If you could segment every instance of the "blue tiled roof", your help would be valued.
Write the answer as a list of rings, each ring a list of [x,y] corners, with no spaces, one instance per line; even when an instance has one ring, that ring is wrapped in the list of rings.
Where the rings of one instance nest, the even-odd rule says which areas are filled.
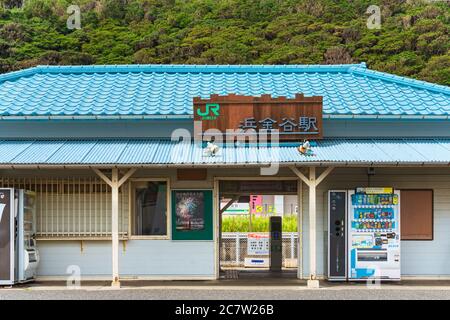
[[[271,94],[275,96],[285,96],[292,97],[297,93],[302,93],[306,96],[323,95],[324,116],[436,116],[448,118],[450,111],[450,88],[425,82],[392,75],[367,69],[363,63],[353,65],[285,65],[281,66],[259,65],[224,66],[164,65],[86,66],[42,66],[11,73],[0,75],[0,116],[175,116],[190,116],[192,112],[192,97],[199,96],[206,98],[213,93],[223,95],[230,93],[249,95]]]
[[[374,165],[433,165],[450,166],[450,139],[326,139],[316,141],[312,148],[313,156],[304,156],[297,151],[298,144],[284,143],[279,146],[229,146],[220,148],[219,153],[214,157],[205,156],[203,147],[199,144],[189,143],[180,143],[157,139],[124,139],[122,140],[8,140],[0,141],[0,167],[41,166],[108,166],[112,165],[137,166],[160,166],[183,165],[210,166],[215,167],[223,165],[228,166],[262,165],[278,162],[282,165],[303,164],[326,164],[349,165],[355,164]]]

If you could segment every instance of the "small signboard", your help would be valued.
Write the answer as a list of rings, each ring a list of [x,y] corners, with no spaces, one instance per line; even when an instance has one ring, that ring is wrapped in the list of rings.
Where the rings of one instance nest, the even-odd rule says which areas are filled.
[[[247,254],[250,255],[269,255],[269,237],[268,235],[264,235],[252,233],[247,234]]]
[[[268,257],[256,258],[246,257],[244,260],[244,267],[255,268],[268,268],[269,266],[269,259]]]
[[[260,195],[250,195],[250,201],[249,205],[250,209],[250,214],[257,214],[262,213],[263,205],[262,200],[262,196]]]
[[[357,193],[374,194],[393,194],[394,190],[392,187],[358,187],[356,190]]]
[[[255,96],[247,96],[231,94],[224,96],[214,94],[208,99],[203,99],[195,96],[193,102],[194,121],[201,121],[202,127],[201,132],[197,133],[201,138],[211,135],[215,135],[219,132],[228,137],[247,137],[258,136],[262,134],[269,135],[274,132],[279,133],[279,140],[322,139],[322,96],[305,97],[301,94],[296,94],[295,98],[277,97],[273,98],[269,95]]]

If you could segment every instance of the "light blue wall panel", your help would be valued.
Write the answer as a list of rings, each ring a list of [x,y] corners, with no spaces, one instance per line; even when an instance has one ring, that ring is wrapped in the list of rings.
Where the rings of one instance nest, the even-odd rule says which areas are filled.
[[[450,121],[446,120],[441,121],[435,120],[399,120],[395,121],[383,120],[323,120],[323,132],[325,137],[365,137],[363,138],[377,137],[450,137]]]
[[[75,121],[61,120],[46,121],[42,120],[34,121],[1,121],[0,130],[0,138],[95,138],[99,137],[112,138],[151,137],[170,137],[173,130],[180,128],[187,128],[192,131],[193,125],[192,120],[188,121],[154,120],[123,120],[115,121],[93,120],[87,121],[79,120]]]
[[[189,120],[124,120],[116,121],[112,120],[70,121],[55,120],[51,121],[2,121],[0,127],[0,138],[100,138],[104,137],[113,138],[152,137],[170,137],[174,129],[183,128],[193,132],[193,119]],[[367,120],[336,120],[324,119],[323,124],[324,137],[442,137],[450,137],[450,121],[446,120],[441,121],[435,120],[426,121],[422,120],[407,121]]]
[[[209,276],[214,276],[214,241],[180,241],[158,240],[136,240],[134,241],[128,241],[126,251],[121,253],[120,258],[120,272],[124,275],[159,275],[163,276],[178,275]]]
[[[111,242],[101,241],[83,242],[83,251],[81,251],[81,245],[80,241],[38,241],[38,247],[40,255],[40,261],[38,271],[38,276],[63,276],[67,275],[67,268],[72,265],[79,266],[82,276],[87,275],[91,276],[96,275],[104,275],[111,274],[112,267],[111,260]]]
[[[181,241],[159,240],[131,240],[126,243],[125,249],[120,243],[119,266],[120,276],[201,276],[210,277],[214,276],[214,241]],[[83,243],[83,251],[79,241],[39,241],[38,243],[41,259],[38,271],[38,276],[65,276],[69,265],[75,265],[80,267],[82,276],[110,276],[112,271],[111,262],[111,241],[88,241]]]

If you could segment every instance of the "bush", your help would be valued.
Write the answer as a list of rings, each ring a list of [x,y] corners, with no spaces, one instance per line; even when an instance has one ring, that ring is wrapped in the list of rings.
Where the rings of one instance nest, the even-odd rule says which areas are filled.
[[[250,225],[249,215],[243,215],[241,216],[232,216],[224,217],[222,221],[222,232],[269,232],[269,216],[252,216],[251,223],[251,229]],[[283,217],[282,226],[283,232],[297,232],[297,216],[291,215]]]
[[[7,58],[9,62],[3,65],[2,71],[9,71],[38,62],[47,51],[56,51],[62,54],[62,59],[49,59],[59,64],[71,63],[66,56],[78,51],[86,56],[74,57],[75,63],[148,63],[277,64],[302,64],[366,62],[369,68],[444,84],[448,84],[449,21],[448,16],[448,4],[443,1],[410,1],[388,0],[382,1],[382,28],[371,30],[366,27],[368,0],[341,1],[323,0],[260,0],[197,0],[193,1],[151,0],[26,0],[24,8],[15,8],[24,0],[0,0],[0,38],[7,42],[8,48],[3,44],[3,58]],[[81,11],[81,30],[70,30],[66,28],[67,8],[71,4],[79,4]]]

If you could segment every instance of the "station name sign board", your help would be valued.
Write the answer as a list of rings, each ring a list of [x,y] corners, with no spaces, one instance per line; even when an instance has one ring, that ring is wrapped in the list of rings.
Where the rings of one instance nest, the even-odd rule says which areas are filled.
[[[255,96],[247,96],[231,94],[224,96],[212,94],[208,100],[196,96],[193,101],[194,111],[194,121],[201,121],[201,134],[206,136],[211,129],[218,130],[225,135],[257,135],[261,133],[278,133],[280,140],[322,139],[322,97],[318,96],[312,97],[305,97],[301,94],[297,94],[294,98],[279,97],[273,98],[269,95]]]

